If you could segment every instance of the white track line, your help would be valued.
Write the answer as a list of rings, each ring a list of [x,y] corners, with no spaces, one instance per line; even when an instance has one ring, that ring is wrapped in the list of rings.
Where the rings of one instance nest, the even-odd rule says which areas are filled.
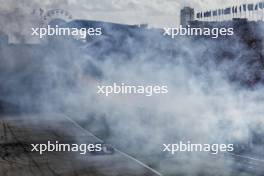
[[[162,176],[162,174],[152,168],[148,166],[142,162],[131,156],[126,153],[123,152],[115,148],[114,147],[115,151],[116,151],[130,159],[136,162],[144,167],[148,169],[154,173],[160,176]],[[85,132],[97,139],[99,141],[103,143],[104,143],[104,141],[96,136],[92,133],[82,127],[76,122],[69,117],[67,115],[63,114],[65,117],[67,119],[77,126],[77,127],[81,129]],[[248,159],[260,162],[263,162],[264,164],[264,160],[259,159],[255,158],[242,155],[235,154],[228,152],[229,155],[236,156],[241,158]]]
[[[235,156],[246,159],[255,160],[253,161],[263,162],[264,164],[264,160],[258,159],[259,158],[247,157],[249,156],[235,154],[228,152],[229,155]]]
[[[157,175],[162,176],[163,176],[162,174],[150,167],[142,162],[131,156],[126,153],[123,152],[115,148],[114,147],[115,151],[116,151],[128,158],[134,161],[142,166],[146,168]],[[96,136],[92,133],[80,126],[77,122],[73,120],[67,115],[63,114],[65,117],[67,119],[77,126],[79,128],[90,135],[97,139],[99,141],[103,143],[104,143],[104,141]]]

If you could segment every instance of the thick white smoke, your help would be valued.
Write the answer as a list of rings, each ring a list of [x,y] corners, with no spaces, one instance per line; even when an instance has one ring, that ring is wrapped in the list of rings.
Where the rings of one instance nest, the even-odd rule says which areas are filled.
[[[147,162],[152,162],[165,173],[175,173],[194,174],[206,171],[199,164],[204,163],[209,164],[214,160],[220,173],[227,172],[232,167],[224,160],[212,158],[211,154],[202,157],[196,153],[181,153],[181,157],[175,156],[167,156],[171,160],[181,164],[176,169],[169,164],[163,165],[161,161],[165,162],[166,157],[158,158],[162,153],[162,143],[176,143],[180,141],[191,141],[195,143],[252,143],[253,133],[263,134],[264,125],[262,117],[263,111],[263,86],[256,84],[252,89],[239,82],[254,75],[242,57],[251,56],[254,52],[235,39],[233,47],[225,47],[227,41],[198,40],[198,41],[182,38],[172,41],[165,39],[161,33],[148,31],[136,34],[132,37],[124,37],[123,32],[109,31],[112,35],[111,40],[104,40],[93,46],[89,45],[80,47],[68,41],[49,43],[45,54],[40,52],[41,59],[31,62],[35,67],[29,66],[23,73],[30,81],[32,85],[38,85],[34,90],[38,96],[38,108],[44,112],[53,111],[65,113],[81,123],[87,129],[104,138],[107,142],[140,158]],[[114,95],[107,97],[97,94],[97,85],[111,85],[115,82],[119,83],[153,85],[159,84],[168,86],[169,93],[165,95],[154,95],[150,97],[139,95]],[[18,82],[21,78],[14,76],[15,84],[10,83],[9,87],[15,87],[19,90],[25,86]],[[36,97],[22,99],[23,104],[31,104],[36,101]],[[227,52],[232,54],[232,59],[228,60],[218,53]],[[260,145],[256,145],[256,150],[260,156],[264,154],[257,149]],[[229,79],[233,74],[237,75],[236,80]],[[17,102],[18,96],[14,96],[13,102]],[[187,164],[190,169],[181,166]]]
[[[151,163],[167,174],[192,174],[203,173],[204,168],[200,164],[216,162],[221,174],[225,171],[229,172],[231,166],[221,160],[213,160],[210,154],[202,157],[197,154],[184,153],[180,156],[162,156],[162,143],[176,143],[180,141],[191,141],[195,143],[245,143],[252,141],[253,133],[263,134],[264,130],[263,116],[264,106],[263,88],[261,84],[248,88],[238,81],[254,77],[254,70],[250,69],[260,67],[255,61],[256,67],[248,67],[247,60],[254,60],[255,51],[248,48],[238,40],[234,40],[231,47],[229,41],[193,40],[182,38],[172,41],[164,38],[161,33],[153,31],[144,31],[129,38],[124,31],[108,31],[112,36],[96,45],[80,46],[71,41],[52,42],[47,45],[32,46],[29,52],[19,49],[11,49],[1,48],[1,65],[5,74],[1,74],[1,89],[9,93],[0,95],[2,99],[12,103],[17,103],[29,109],[33,107],[43,112],[52,111],[65,113],[82,123],[87,129],[104,138],[107,142],[144,160]],[[133,84],[163,84],[168,85],[169,94],[165,95],[155,95],[151,97],[122,95],[116,95],[105,97],[96,93],[98,84],[110,84],[114,82]],[[132,5],[145,3],[148,8],[158,9],[157,4],[166,2],[133,1]],[[19,14],[16,18],[11,12],[12,22],[25,18]],[[167,157],[171,159],[175,165],[164,164]],[[263,151],[260,153],[256,144],[257,155],[263,155]],[[236,80],[228,79],[235,74]],[[200,1],[193,4],[200,4],[205,2]],[[78,3],[73,0],[67,3]],[[22,64],[19,60],[28,61]],[[263,81],[263,71],[260,77]],[[233,58],[228,60],[229,54]],[[26,27],[30,27],[27,22]]]

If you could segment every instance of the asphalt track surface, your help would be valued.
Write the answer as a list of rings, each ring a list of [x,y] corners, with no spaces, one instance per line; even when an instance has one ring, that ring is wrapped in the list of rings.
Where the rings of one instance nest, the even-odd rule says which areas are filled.
[[[176,163],[173,157],[164,158],[159,162],[172,169],[171,174],[167,174],[165,170],[159,170],[151,167],[143,161],[148,160],[148,158],[136,158],[126,153],[115,148],[115,152],[112,154],[95,155],[90,153],[83,155],[73,152],[48,152],[41,155],[37,152],[30,152],[31,148],[30,144],[36,144],[47,143],[47,141],[58,141],[61,143],[83,143],[87,144],[92,143],[103,143],[103,140],[93,134],[65,114],[27,114],[18,116],[6,115],[2,115],[0,119],[0,176],[87,176],[146,176],[177,175],[173,174]],[[224,153],[220,158],[232,157],[235,162],[233,166],[235,170],[233,175],[239,175],[243,172],[243,175],[264,176],[264,160],[252,157],[239,155],[230,153]],[[202,167],[206,167],[210,170],[215,169],[217,173],[221,173],[221,170],[217,171],[216,163],[204,163]],[[218,155],[212,155],[216,161],[219,157]]]
[[[58,141],[61,143],[85,143],[85,144],[102,142],[101,140],[80,126],[75,122],[64,115],[60,114],[39,115],[33,114],[35,115],[24,115],[17,117],[7,116],[1,117],[0,128],[0,145],[1,149],[0,154],[0,175],[3,176],[71,176],[139,176],[152,176],[161,175],[160,173],[140,161],[129,155],[116,149],[113,154],[99,155],[90,154],[82,155],[71,152],[48,152],[41,155],[37,152],[30,152],[31,148],[30,144],[34,143],[35,144],[47,143],[47,141]]]

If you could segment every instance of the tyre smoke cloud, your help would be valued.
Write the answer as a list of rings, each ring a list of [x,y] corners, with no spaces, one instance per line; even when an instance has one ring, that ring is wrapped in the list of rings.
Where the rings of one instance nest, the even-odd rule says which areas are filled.
[[[232,159],[219,159],[211,158],[210,154],[182,153],[176,156],[163,156],[162,151],[162,144],[180,141],[191,141],[195,143],[252,143],[254,152],[263,157],[262,144],[253,144],[254,134],[264,134],[263,111],[264,104],[263,89],[263,73],[255,51],[242,43],[239,38],[233,38],[231,47],[230,40],[218,40],[214,41],[202,39],[194,40],[182,37],[177,40],[166,39],[156,31],[116,31],[106,27],[111,36],[95,44],[90,43],[79,45],[75,41],[60,39],[47,44],[17,47],[1,46],[0,85],[0,99],[19,106],[29,111],[33,109],[43,113],[52,112],[65,113],[84,125],[88,129],[115,146],[145,161],[155,163],[155,167],[167,174],[190,174],[203,173],[203,163],[215,163],[221,172],[230,172]],[[146,85],[151,84],[164,84],[168,86],[169,94],[162,96],[143,97],[139,96],[116,96],[102,97],[97,95],[96,88],[98,84],[110,85],[114,82]],[[256,71],[261,82],[249,88],[240,83],[254,78]],[[11,13],[14,22],[25,17]],[[169,157],[172,162],[165,165],[161,163]],[[25,27],[30,29],[29,23],[25,23]],[[181,163],[177,167],[173,162]],[[263,36],[260,37],[263,43]],[[220,53],[229,53],[224,55]]]
[[[190,141],[194,143],[251,143],[255,133],[263,134],[264,125],[262,118],[264,101],[263,100],[263,85],[259,82],[252,89],[238,83],[246,78],[251,78],[254,67],[248,68],[247,60],[253,58],[242,58],[246,56],[253,57],[255,52],[237,40],[233,40],[234,44],[230,47],[225,40],[214,41],[201,39],[195,40],[182,37],[177,40],[170,40],[163,37],[161,32],[152,31],[131,32],[132,36],[127,33],[113,30],[108,32],[112,34],[110,38],[103,40],[95,45],[89,43],[80,45],[73,41],[64,39],[51,42],[46,45],[38,45],[29,49],[31,51],[23,51],[24,55],[20,55],[20,49],[14,50],[3,47],[1,51],[1,66],[3,67],[1,77],[1,99],[14,104],[18,104],[29,111],[36,109],[39,113],[56,112],[65,113],[84,125],[88,129],[115,146],[145,160],[148,156],[152,156],[150,160],[155,163],[157,167],[165,173],[175,173],[175,167],[178,173],[193,174],[203,171],[203,167],[197,167],[204,163],[213,163],[210,154],[182,153],[176,156],[162,156],[162,143],[174,143],[178,141]],[[114,82],[136,85],[146,85],[159,84],[168,86],[169,93],[163,96],[144,97],[135,95],[117,95],[105,97],[98,96],[96,87],[100,84],[110,85]],[[213,159],[219,169],[231,169],[232,160]],[[168,157],[173,161],[183,164],[188,163],[188,170],[181,165],[173,167],[168,164],[164,165],[159,162]],[[233,60],[227,60],[218,56],[223,51],[232,53]],[[264,154],[259,149],[260,145],[255,145],[253,150],[260,155]],[[238,75],[237,81],[233,81],[228,78],[233,74]],[[33,59],[31,56],[33,51],[35,53]]]

